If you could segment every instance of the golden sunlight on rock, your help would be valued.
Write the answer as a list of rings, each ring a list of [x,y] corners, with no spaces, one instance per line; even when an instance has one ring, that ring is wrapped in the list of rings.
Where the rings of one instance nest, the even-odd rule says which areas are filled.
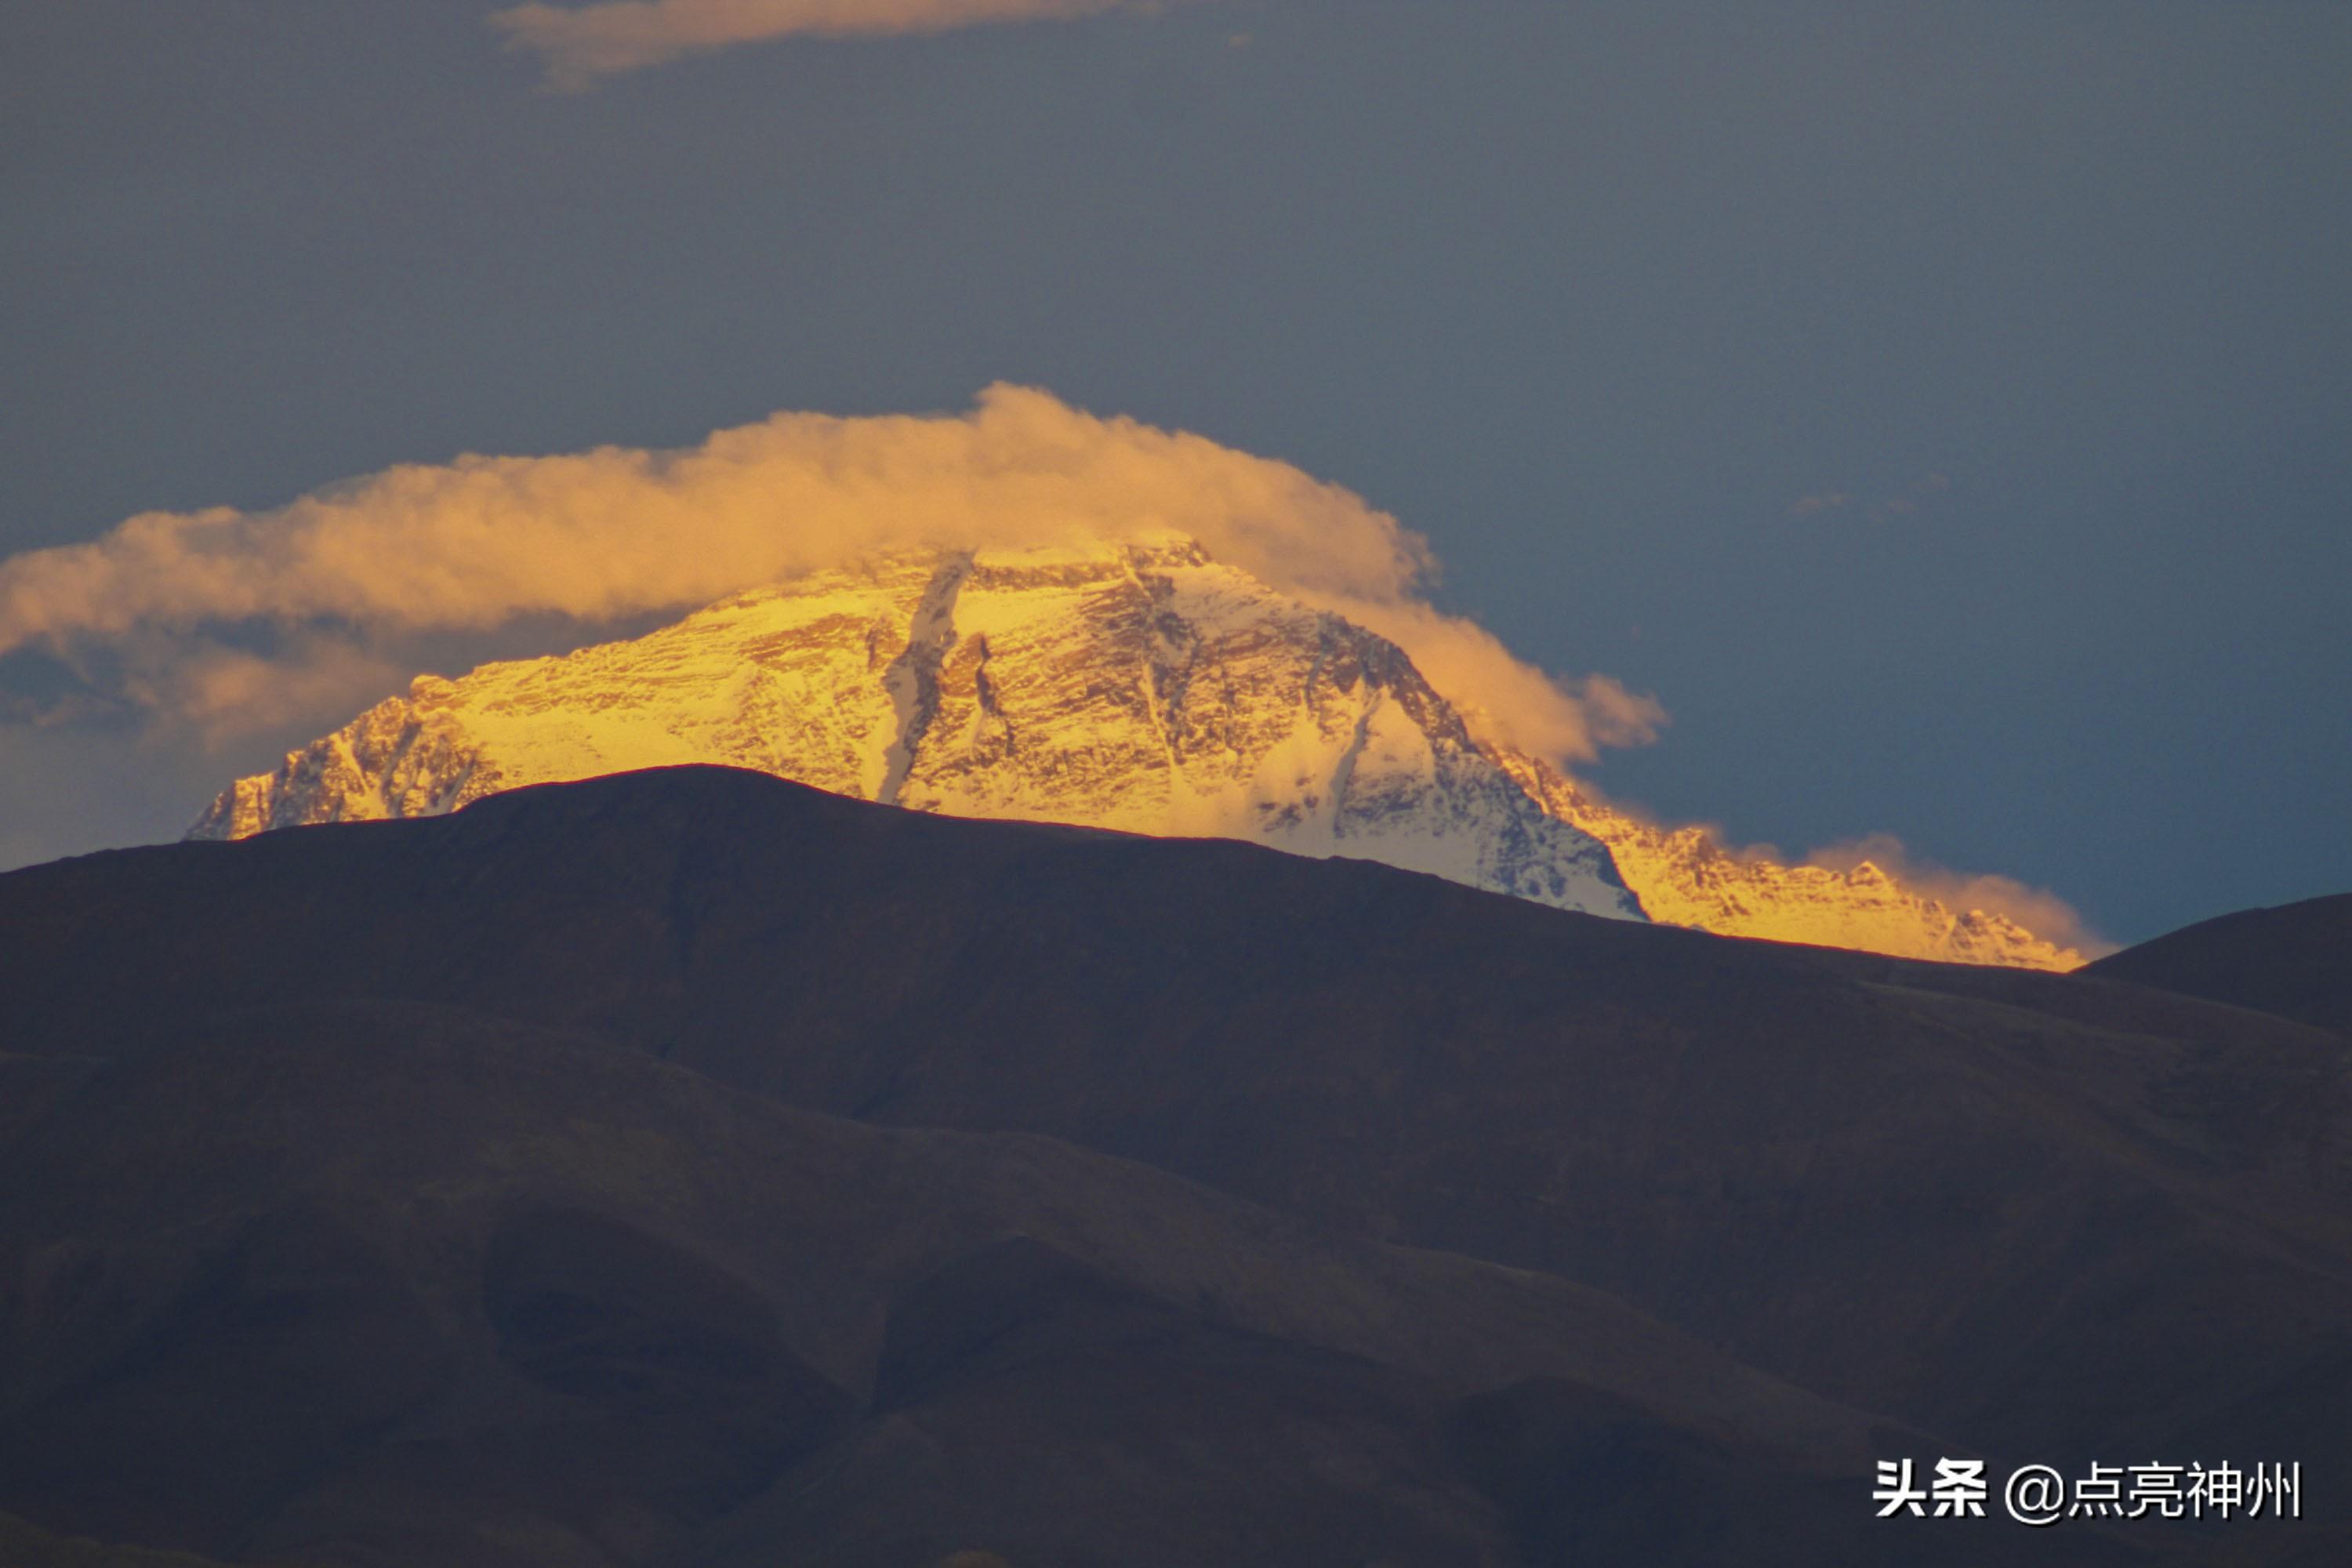
[[[1536,759],[1503,752],[1497,760],[1552,814],[1607,844],[1620,873],[1653,920],[1724,934],[1864,950],[1907,958],[2061,972],[2076,970],[2095,955],[2046,939],[1998,910],[1954,907],[1864,859],[1845,871],[1811,864],[1790,865],[1724,847],[1706,827],[1659,827],[1607,804],[1588,789]]]

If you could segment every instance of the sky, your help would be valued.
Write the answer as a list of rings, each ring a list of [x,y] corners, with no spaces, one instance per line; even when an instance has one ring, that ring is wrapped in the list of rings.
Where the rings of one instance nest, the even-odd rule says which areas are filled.
[[[1477,621],[1526,662],[1655,700],[1654,741],[1604,750],[1581,771],[1617,798],[1792,852],[1891,832],[1918,858],[2053,889],[2122,942],[2228,910],[2352,889],[2352,6],[2242,0],[1579,5],[1528,0],[689,0],[602,8],[346,0],[0,0],[0,324],[10,395],[0,430],[0,558],[98,540],[139,513],[271,509],[400,464],[697,445],[782,411],[968,419],[992,385],[1279,461],[1427,541],[1438,612]],[[176,835],[222,784],[349,715],[331,700],[227,734],[60,702],[55,664],[22,647],[0,658],[0,866]],[[568,628],[522,614],[450,653],[542,651]],[[178,646],[133,626],[92,658],[143,668]]]

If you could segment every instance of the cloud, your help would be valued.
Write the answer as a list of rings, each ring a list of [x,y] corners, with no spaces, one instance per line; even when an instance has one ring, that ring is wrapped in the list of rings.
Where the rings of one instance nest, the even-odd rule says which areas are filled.
[[[415,671],[382,653],[330,636],[297,635],[288,647],[267,654],[201,642],[178,657],[138,661],[125,682],[125,694],[139,706],[167,720],[172,730],[187,731],[211,750],[257,731],[301,722],[320,712],[345,712],[404,687]]]
[[[535,51],[545,59],[551,85],[576,89],[609,76],[731,46],[802,36],[835,37],[933,33],[982,25],[1073,18],[1140,6],[1136,0],[617,0],[574,8],[533,3],[495,12],[488,22],[507,37],[509,47]]]
[[[1939,471],[1930,473],[1896,493],[1868,500],[1844,490],[1828,490],[1804,495],[1790,504],[1786,515],[1795,519],[1813,518],[1859,508],[1869,521],[1880,524],[1911,517],[1936,505],[1952,487],[1949,477]]]
[[[1041,391],[998,384],[968,414],[848,418],[790,412],[668,452],[610,447],[555,458],[466,456],[443,466],[399,466],[257,513],[227,509],[131,517],[100,540],[0,561],[0,654],[36,648],[103,679],[118,699],[212,733],[290,721],[300,707],[336,719],[419,639],[544,620],[590,627],[709,603],[740,589],[898,548],[1046,545],[1181,532],[1275,587],[1396,640],[1485,737],[1557,761],[1589,759],[1598,747],[1646,741],[1664,717],[1654,703],[1601,678],[1564,684],[1523,662],[1475,624],[1439,613],[1423,595],[1435,564],[1425,542],[1347,489],[1200,437],[1083,413]]]

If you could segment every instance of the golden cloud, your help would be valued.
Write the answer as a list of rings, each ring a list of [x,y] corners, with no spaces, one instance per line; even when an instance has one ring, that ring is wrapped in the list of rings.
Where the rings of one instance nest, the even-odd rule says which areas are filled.
[[[1560,762],[1652,738],[1664,713],[1604,677],[1563,683],[1517,658],[1484,628],[1433,608],[1423,592],[1435,563],[1424,541],[1349,490],[1200,437],[1079,412],[1042,391],[998,384],[968,414],[848,418],[790,412],[668,452],[612,447],[559,457],[465,457],[446,465],[395,467],[257,513],[227,509],[136,515],[99,540],[0,562],[0,651],[42,646],[88,668],[93,645],[129,669],[121,695],[178,720],[198,715],[208,731],[287,719],[289,700],[320,707],[384,668],[380,646],[401,637],[491,630],[541,616],[593,626],[710,602],[743,588],[895,550],[1083,543],[1181,532],[1274,587],[1395,640],[1486,738]],[[278,628],[279,656],[238,654],[216,634],[239,625]]]

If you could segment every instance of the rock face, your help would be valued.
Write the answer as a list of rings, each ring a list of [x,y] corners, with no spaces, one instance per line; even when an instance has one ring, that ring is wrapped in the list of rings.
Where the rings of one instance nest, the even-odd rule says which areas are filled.
[[[1957,909],[1909,888],[1867,859],[1844,871],[1814,865],[1789,865],[1727,849],[1702,827],[1661,828],[1625,813],[1538,760],[1497,751],[1496,759],[1551,814],[1606,844],[1621,874],[1653,920],[1725,934],[1855,949],[1938,962],[2063,972],[2083,966],[2086,954],[2041,937],[1997,910]]]
[[[1702,828],[1660,829],[1616,809],[1544,763],[1478,741],[1398,647],[1338,616],[1307,608],[1173,535],[1155,544],[908,554],[744,593],[644,637],[553,658],[487,665],[454,681],[431,676],[218,797],[188,837],[234,839],[280,826],[438,815],[504,789],[663,765],[716,763],[769,773],[845,795],[950,816],[1063,822],[1167,837],[1229,837],[1311,856],[1363,858],[1566,908],[1756,937],[1959,963],[2052,970],[2077,968],[2085,957],[1990,910],[1951,909],[1865,864],[1845,872],[1776,863],[1724,850]]]
[[[1589,913],[1641,919],[1602,847],[1532,800],[1480,746],[1399,647],[1339,617],[1303,607],[1181,539],[1154,544],[903,556],[737,595],[646,637],[556,658],[488,665],[454,681],[429,677],[219,796],[189,837],[230,839],[293,825],[438,815],[503,789],[683,763],[723,763],[777,774],[845,795],[952,816],[1076,823],[1159,836],[1234,837],[1307,855],[1363,858]]]

